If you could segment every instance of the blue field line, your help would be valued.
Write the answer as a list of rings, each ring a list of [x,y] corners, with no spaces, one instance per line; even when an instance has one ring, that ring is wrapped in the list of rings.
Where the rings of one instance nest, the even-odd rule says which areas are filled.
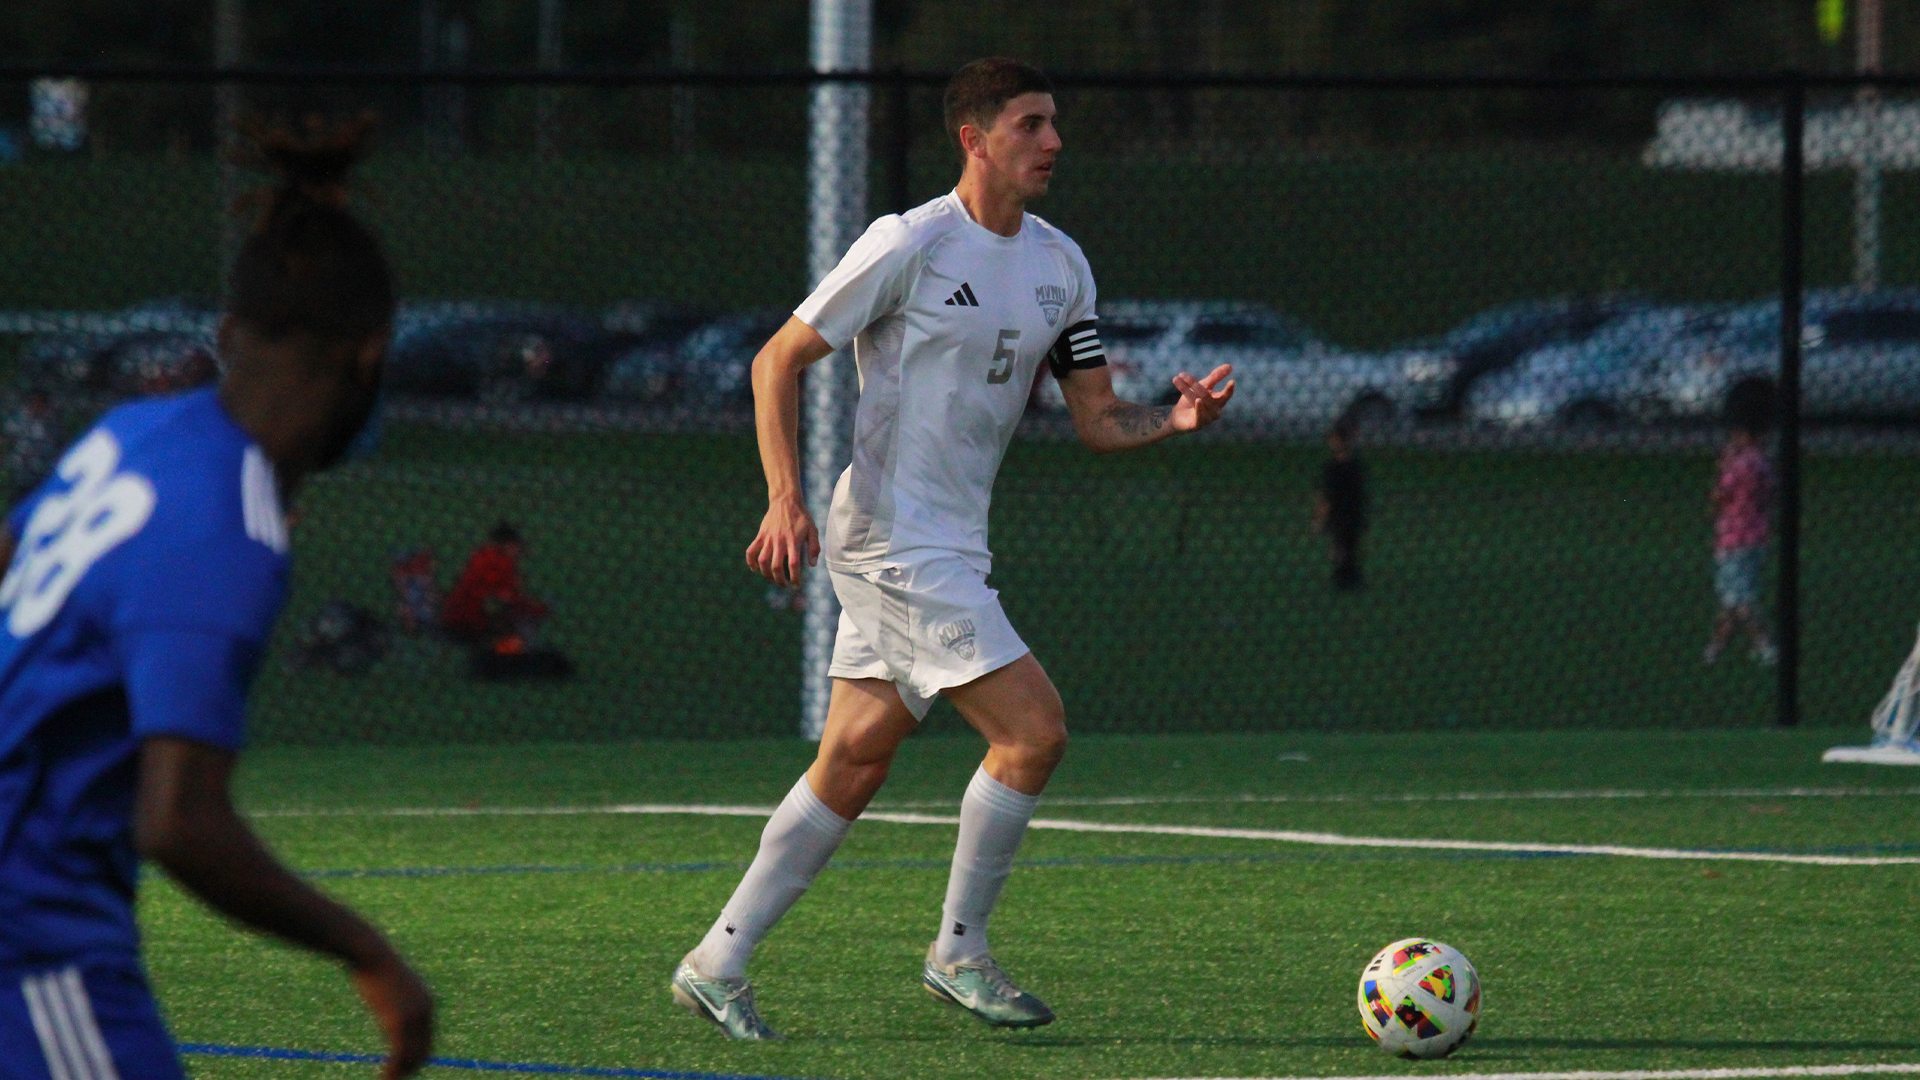
[[[580,864],[540,864],[479,866],[315,869],[301,872],[301,876],[316,879],[400,878],[537,874],[628,874],[651,873],[698,873],[728,870],[744,870],[748,864],[744,862],[687,862],[683,863],[641,863],[602,865]]]
[[[716,1073],[564,1065],[549,1063],[486,1061],[488,1060],[432,1057],[427,1064],[434,1067],[492,1072],[627,1078],[642,1078],[646,1080],[791,1080],[786,1078]],[[269,1047],[214,1044],[187,1043],[176,1046],[181,1054],[349,1064],[378,1064],[385,1060],[383,1055],[320,1052]]]
[[[1350,856],[1278,853],[1050,857],[1020,860],[1016,865],[1027,868],[1088,868],[1148,866],[1233,865],[1309,862],[1418,861],[1430,860],[1487,861],[1580,858],[1591,856],[1553,852],[1421,852],[1413,853],[1357,852]],[[746,862],[711,861],[677,863],[579,864],[314,869],[300,872],[308,879],[359,879],[560,874],[602,874],[697,873],[746,870]],[[951,859],[916,858],[877,860],[833,860],[826,867],[831,870],[947,870]]]

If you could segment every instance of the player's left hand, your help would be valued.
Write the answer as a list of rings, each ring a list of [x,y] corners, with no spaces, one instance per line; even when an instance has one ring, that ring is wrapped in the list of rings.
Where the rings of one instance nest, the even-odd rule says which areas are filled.
[[[350,970],[350,978],[387,1040],[389,1053],[380,1073],[382,1080],[404,1080],[418,1072],[427,1062],[431,1051],[434,1022],[434,1001],[424,981],[389,947],[375,963]]]
[[[1175,431],[1188,432],[1202,429],[1218,419],[1235,390],[1235,382],[1229,378],[1232,372],[1232,365],[1220,365],[1205,377],[1197,380],[1185,371],[1174,377],[1172,384],[1182,397],[1173,407],[1169,424]]]

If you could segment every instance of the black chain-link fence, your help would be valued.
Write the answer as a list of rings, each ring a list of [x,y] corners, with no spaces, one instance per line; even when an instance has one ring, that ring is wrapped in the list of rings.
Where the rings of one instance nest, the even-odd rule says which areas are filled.
[[[1835,83],[1219,81],[1063,80],[1061,167],[1040,213],[1080,241],[1099,280],[1103,334],[1122,395],[1158,401],[1174,373],[1234,363],[1240,388],[1226,421],[1204,436],[1132,454],[1098,458],[1074,445],[1056,391],[1042,381],[994,493],[995,586],[1084,731],[1525,727],[1861,722],[1905,654],[1920,596],[1912,551],[1920,441],[1920,103]],[[405,294],[382,415],[360,458],[308,487],[296,512],[296,592],[253,700],[257,739],[285,743],[705,737],[798,730],[801,599],[753,578],[740,558],[764,507],[745,365],[806,290],[808,86],[803,77],[668,80],[250,76],[223,100],[211,77],[89,79],[63,86],[16,70],[0,91],[19,151],[0,165],[0,319],[15,365],[5,424],[11,484],[36,480],[59,442],[113,401],[210,379],[225,202],[240,184],[214,152],[223,108],[289,116],[374,110],[384,128],[358,204],[387,237]],[[940,129],[937,79],[872,79],[871,213],[896,211],[948,191],[959,169]],[[1781,293],[1796,224],[1805,249],[1799,425],[1762,424],[1756,455],[1729,452],[1729,411],[1771,422],[1782,399]],[[484,580],[522,633],[474,647],[443,625]],[[1805,125],[1804,214],[1790,216],[1781,129]],[[513,544],[469,560],[503,522],[519,533],[520,595],[504,585]],[[1330,430],[1350,425],[1358,468],[1331,467]],[[1718,653],[1708,643],[1723,606],[1750,611]]]

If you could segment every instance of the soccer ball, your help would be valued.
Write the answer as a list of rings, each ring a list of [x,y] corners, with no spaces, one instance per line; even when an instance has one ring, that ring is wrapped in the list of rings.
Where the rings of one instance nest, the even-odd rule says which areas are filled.
[[[1475,1030],[1481,1005],[1481,986],[1477,973],[1465,956],[1450,946],[1423,938],[1408,938],[1389,945],[1376,954],[1362,972],[1358,990],[1358,1007],[1366,1032],[1384,1052],[1407,1058],[1425,1059],[1445,1057],[1467,1041]]]

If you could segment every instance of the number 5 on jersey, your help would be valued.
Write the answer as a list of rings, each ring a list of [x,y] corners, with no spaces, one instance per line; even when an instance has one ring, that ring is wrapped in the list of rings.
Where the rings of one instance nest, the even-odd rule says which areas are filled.
[[[1003,384],[1010,380],[1017,358],[1017,344],[1021,334],[1019,330],[1003,329],[998,332],[996,347],[986,381],[990,384]]]

